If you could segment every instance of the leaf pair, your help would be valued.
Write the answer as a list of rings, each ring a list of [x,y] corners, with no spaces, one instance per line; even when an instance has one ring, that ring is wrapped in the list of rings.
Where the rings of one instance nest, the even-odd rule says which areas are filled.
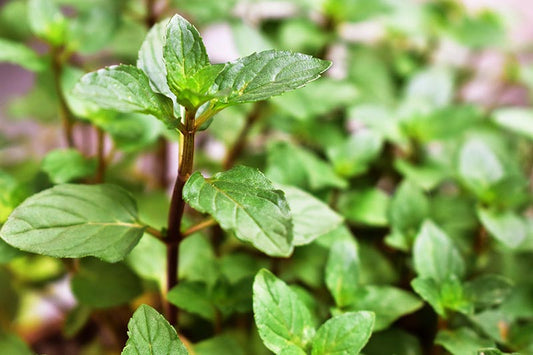
[[[198,31],[181,16],[175,15],[166,26],[159,24],[154,26],[146,38],[139,53],[138,68],[124,65],[114,66],[91,73],[83,77],[74,90],[77,96],[93,102],[103,108],[126,112],[134,112],[149,113],[170,124],[174,124],[172,99],[189,110],[195,111],[208,101],[204,115],[205,120],[227,106],[248,102],[263,100],[301,86],[315,79],[330,66],[329,62],[314,58],[303,54],[272,50],[253,54],[230,63],[211,65],[206,50]]]

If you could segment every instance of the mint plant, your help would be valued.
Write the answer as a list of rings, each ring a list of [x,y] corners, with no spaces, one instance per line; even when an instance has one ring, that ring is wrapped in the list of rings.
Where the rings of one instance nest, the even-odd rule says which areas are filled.
[[[2,99],[0,131],[0,354],[122,353],[127,354],[292,354],[441,355],[533,353],[532,281],[529,272],[532,252],[531,191],[533,116],[529,107],[533,82],[525,42],[517,49],[507,37],[508,23],[494,11],[472,11],[457,1],[326,0],[290,2],[286,12],[275,12],[261,1],[105,0],[8,0],[0,12],[0,62],[0,69],[33,86],[26,92]],[[470,96],[473,85],[488,74],[476,64],[488,53],[496,53],[501,60],[485,98]],[[369,21],[378,31],[362,39],[357,25]],[[214,31],[224,51],[211,47]]]

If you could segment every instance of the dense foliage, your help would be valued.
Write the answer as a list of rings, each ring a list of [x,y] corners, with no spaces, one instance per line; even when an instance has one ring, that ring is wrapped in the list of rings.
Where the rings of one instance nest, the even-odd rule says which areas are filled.
[[[533,88],[531,69],[521,63],[509,42],[504,19],[489,11],[469,12],[457,1],[355,0],[230,1],[84,0],[12,0],[3,5],[0,17],[0,60],[34,73],[32,90],[5,105],[6,131],[0,137],[0,353],[5,354],[252,354],[356,354],[377,355],[533,353],[533,204],[531,197],[533,111],[497,100],[507,87]],[[489,102],[472,102],[464,93],[478,75],[472,58],[490,51],[504,57],[495,97]],[[230,35],[223,47],[240,55],[218,61],[199,34],[214,28]],[[57,133],[44,156],[29,153],[33,138],[49,128]],[[31,128],[19,137],[6,128],[12,125]],[[52,317],[41,311],[44,303],[53,308]]]

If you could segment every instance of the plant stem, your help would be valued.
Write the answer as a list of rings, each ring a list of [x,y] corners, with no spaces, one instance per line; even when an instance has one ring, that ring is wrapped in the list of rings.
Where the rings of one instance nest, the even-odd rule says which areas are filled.
[[[59,101],[59,112],[62,120],[63,132],[67,146],[71,148],[75,147],[75,143],[73,137],[73,130],[74,116],[69,108],[65,97],[62,88],[61,80],[64,60],[63,56],[64,54],[62,48],[54,46],[51,48],[52,62],[52,71],[54,82],[54,88]]]
[[[145,231],[158,239],[164,242],[165,242],[164,235],[161,231],[153,227],[146,225]]]
[[[168,218],[167,245],[167,292],[178,284],[178,269],[179,245],[183,237],[181,230],[181,226],[185,203],[182,195],[184,186],[192,172],[194,156],[195,120],[196,110],[187,110],[185,114],[185,129],[182,133],[180,145],[180,158],[177,178],[173,189]],[[176,325],[178,321],[178,311],[176,307],[167,301],[166,304],[166,311],[167,319],[171,324]]]
[[[213,219],[209,218],[205,220],[187,229],[187,230],[182,233],[182,237],[186,237],[205,228],[207,228],[211,226],[216,225],[217,222]]]
[[[237,159],[242,153],[245,147],[247,137],[253,125],[260,117],[264,107],[264,101],[260,101],[255,103],[252,109],[248,115],[247,115],[245,123],[236,140],[232,146],[228,151],[224,159],[223,164],[223,169],[226,170],[230,169],[235,163]]]
[[[95,178],[95,183],[100,183],[104,181],[104,177],[106,166],[105,149],[105,134],[103,130],[99,127],[95,126],[97,133],[97,170]]]

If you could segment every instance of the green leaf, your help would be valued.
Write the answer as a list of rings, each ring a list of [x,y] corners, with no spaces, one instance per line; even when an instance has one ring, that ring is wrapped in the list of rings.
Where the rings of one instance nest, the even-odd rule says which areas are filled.
[[[128,334],[129,338],[121,355],[155,355],[159,354],[178,355],[187,355],[188,351],[179,338],[175,330],[161,314],[149,306],[145,305],[141,305],[134,313],[128,324]]]
[[[118,186],[109,184],[99,185],[82,185],[66,184],[56,186],[34,195],[26,200],[14,210],[0,231],[0,236],[7,242],[13,246],[29,252],[57,257],[76,258],[87,256],[95,256],[109,262],[121,261],[138,242],[144,232],[144,226],[138,223],[136,203],[127,191]]]
[[[15,42],[0,38],[0,62],[7,62],[18,65],[22,66],[22,67],[31,71],[39,71],[43,70],[46,66],[45,62],[31,49],[23,44]]]
[[[371,312],[362,311],[360,312],[352,312],[343,314],[332,318],[325,322],[318,330],[313,340],[312,351],[312,355],[342,354],[351,355],[357,355],[368,341],[372,332],[374,324],[374,314]]]
[[[523,108],[518,108],[515,107],[511,108],[504,108],[496,110],[493,114],[493,119],[499,126],[517,134],[522,135],[530,139],[533,139],[533,111],[529,109]]]
[[[150,114],[169,124],[174,124],[173,103],[171,99],[152,90],[149,80],[145,73],[141,69],[127,65],[118,65],[109,67],[84,75],[76,85],[74,89],[74,93],[77,97],[91,102],[104,109],[109,109],[124,112],[132,112]]]
[[[369,355],[382,355],[386,354],[405,355],[423,355],[422,348],[419,341],[416,337],[405,331],[395,328],[390,329],[373,334],[369,342],[364,349],[364,354]]]
[[[165,284],[166,260],[166,246],[159,240],[150,236],[143,236],[138,243],[126,257],[125,261],[135,273],[145,279],[158,281],[161,286]]]
[[[388,214],[390,223],[393,228],[400,231],[408,236],[409,239],[414,238],[418,231],[422,222],[429,216],[429,200],[421,189],[410,181],[403,181],[395,192],[390,204]]]
[[[315,334],[311,314],[305,305],[296,294],[282,281],[278,279],[271,273],[264,268],[258,272],[253,285],[253,304],[254,316],[258,331],[266,347],[272,351],[278,353],[287,346],[294,345],[305,349],[307,345]]]
[[[335,174],[332,167],[312,153],[298,146],[285,142],[278,142],[268,147],[267,169],[265,174],[272,180],[284,185],[293,185],[301,188],[305,190],[316,190],[333,187],[340,188],[347,188],[347,182]]]
[[[438,283],[443,282],[454,275],[460,278],[465,274],[465,264],[459,252],[453,244],[449,237],[431,221],[426,221],[423,225],[416,239],[413,249],[413,255],[414,267],[419,277],[426,278],[432,278]]]
[[[375,315],[374,331],[379,331],[388,328],[394,321],[403,316],[414,312],[423,306],[423,302],[411,293],[395,287],[389,286],[366,286],[357,290],[352,296],[352,303],[345,309],[348,311],[372,311]]]
[[[480,337],[480,336],[470,329],[464,327],[454,330],[440,330],[434,342],[441,345],[453,355],[465,355],[469,354],[474,355],[478,354],[477,352],[480,348],[493,347],[495,346],[494,342]]]
[[[343,177],[351,177],[360,175],[368,170],[370,163],[378,157],[383,145],[383,139],[381,135],[372,130],[365,129],[354,134],[344,141],[327,149],[327,154],[329,159],[332,163],[336,172]]]
[[[56,184],[66,183],[78,179],[94,175],[96,168],[96,161],[93,159],[86,159],[77,149],[57,149],[48,153],[43,160],[42,165],[42,170],[47,173],[51,181]]]
[[[110,264],[94,258],[84,258],[80,260],[78,272],[74,275],[71,281],[71,285],[72,291],[76,298],[81,304],[95,308],[106,308],[124,304],[134,299],[142,293],[142,287],[141,280],[123,263]]]
[[[275,190],[271,182],[259,171],[250,167],[239,166],[223,173],[219,173],[210,178],[205,178],[198,172],[192,175],[185,185],[183,195],[185,200],[195,209],[203,213],[208,213],[214,217],[223,229],[234,231],[237,237],[242,240],[251,243],[260,250],[271,256],[287,256],[291,254],[293,249],[292,242],[292,222],[289,207],[282,191]]]
[[[0,330],[0,348],[4,354],[21,355],[35,355],[30,349],[27,344],[24,343],[24,341],[14,334],[4,333]]]
[[[15,279],[15,277],[4,268],[0,268],[0,288],[2,291],[0,294],[0,336],[1,338],[2,329],[4,325],[12,324],[16,317],[19,312],[19,307],[21,298],[15,287],[14,283],[20,281]],[[4,350],[3,349],[0,345],[0,349]],[[2,343],[0,339],[0,344]]]
[[[465,284],[465,291],[469,296],[478,308],[486,308],[498,305],[506,300],[513,290],[513,284],[511,280],[500,275],[490,274],[484,274],[466,283]]]
[[[468,187],[477,194],[482,196],[492,186],[503,178],[505,173],[504,168],[496,155],[486,143],[478,139],[470,140],[461,148],[459,158],[459,174],[461,178]]]
[[[58,46],[64,43],[66,37],[68,24],[67,20],[53,0],[29,0],[28,7],[29,23],[32,31],[39,37],[45,40],[54,46]]]
[[[175,96],[170,89],[167,82],[167,71],[163,55],[163,48],[165,44],[168,20],[163,20],[152,27],[148,33],[142,44],[140,49],[137,63],[137,67],[141,68],[147,75],[150,79],[151,87],[156,91],[170,98],[175,98]]]
[[[516,248],[526,239],[527,233],[527,226],[526,221],[515,213],[508,210],[501,212],[494,210],[483,208],[479,208],[477,210],[479,218],[483,225],[489,232],[493,236],[499,241],[510,248]]]
[[[442,107],[450,103],[453,97],[454,89],[454,85],[452,73],[449,69],[440,67],[431,67],[421,71],[412,77],[407,86],[406,91],[407,99],[426,104],[432,107]]]
[[[387,211],[390,198],[385,192],[377,188],[366,188],[359,190],[353,190],[346,194],[341,196],[339,200],[339,209],[343,216],[351,222],[374,226],[385,226],[388,224],[387,217]]]
[[[307,244],[337,228],[342,223],[343,219],[325,203],[308,193],[295,187],[289,186],[279,186],[284,193],[289,206],[292,217],[293,225],[293,245],[298,246]]]
[[[205,284],[197,282],[192,282],[184,281],[179,283],[176,287],[172,288],[167,295],[168,302],[169,301],[180,308],[191,313],[196,314],[210,321],[215,320],[215,309],[212,302],[207,288]]]
[[[347,306],[353,302],[356,292],[359,287],[359,261],[357,245],[352,239],[341,239],[334,242],[330,250],[325,272],[325,282],[338,307],[343,307]]]
[[[441,300],[440,289],[438,284],[433,279],[417,277],[411,281],[411,285],[414,291],[423,299],[430,304],[437,314],[443,317],[446,317],[446,313],[444,307]]]
[[[0,239],[0,265],[7,263],[19,256],[23,255],[23,253],[19,250],[6,243],[3,239]]]
[[[245,355],[243,350],[235,338],[228,335],[221,335],[203,341],[194,345],[194,353],[197,355]]]
[[[227,64],[217,77],[211,91],[220,93],[219,104],[220,108],[235,104],[264,100],[302,86],[318,78],[320,74],[329,68],[332,63],[308,55],[286,51],[268,50],[244,57]]]
[[[290,346],[283,348],[279,353],[279,355],[306,355],[306,352],[302,349],[299,347],[294,345],[290,345]]]

